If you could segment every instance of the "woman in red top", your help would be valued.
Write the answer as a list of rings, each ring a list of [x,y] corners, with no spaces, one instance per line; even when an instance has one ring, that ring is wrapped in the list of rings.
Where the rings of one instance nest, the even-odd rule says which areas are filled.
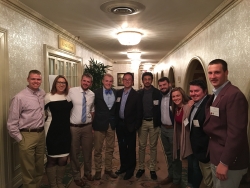
[[[171,90],[171,98],[173,102],[172,105],[172,109],[174,116],[175,121],[174,124],[173,146],[173,159],[176,160],[181,160],[192,154],[192,150],[191,147],[189,134],[190,134],[189,122],[188,121],[191,108],[193,104],[193,103],[187,96],[182,88],[178,87],[175,88]]]

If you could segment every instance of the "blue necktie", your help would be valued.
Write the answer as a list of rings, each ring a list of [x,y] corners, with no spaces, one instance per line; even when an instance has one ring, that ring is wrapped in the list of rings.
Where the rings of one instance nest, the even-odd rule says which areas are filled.
[[[81,120],[84,124],[86,121],[86,101],[85,92],[83,92],[82,108],[82,116]]]
[[[109,94],[111,95],[112,94],[112,90],[110,88],[109,90],[105,90],[105,93],[106,95]]]

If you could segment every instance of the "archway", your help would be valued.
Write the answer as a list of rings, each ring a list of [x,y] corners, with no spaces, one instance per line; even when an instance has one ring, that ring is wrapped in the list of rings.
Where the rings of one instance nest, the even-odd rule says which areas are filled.
[[[173,88],[175,87],[175,79],[173,67],[170,67],[168,77]]]
[[[201,79],[206,81],[208,85],[209,85],[206,78],[206,74],[204,70],[204,66],[200,58],[199,57],[195,57],[190,60],[186,73],[186,75],[184,81],[184,89],[187,93],[188,95],[189,91],[189,82],[195,79]]]
[[[161,74],[161,78],[164,77],[164,73],[162,69]]]

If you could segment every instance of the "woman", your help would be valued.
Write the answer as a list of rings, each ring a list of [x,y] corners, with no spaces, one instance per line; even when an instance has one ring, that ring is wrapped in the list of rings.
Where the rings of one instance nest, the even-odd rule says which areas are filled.
[[[189,122],[188,121],[191,108],[193,104],[193,100],[192,102],[187,96],[182,88],[178,87],[175,88],[171,90],[171,98],[173,102],[172,105],[172,109],[174,116],[175,121],[174,125],[173,146],[173,156],[174,162],[176,162],[185,158],[191,154],[192,154],[192,150],[191,147],[189,134],[190,134]]]
[[[52,88],[50,93],[46,94],[45,99],[45,108],[47,116],[45,124],[46,143],[47,151],[47,162],[46,169],[47,175],[51,188],[64,188],[64,185],[62,183],[63,175],[64,177],[65,168],[70,150],[71,141],[70,124],[70,112],[73,106],[72,102],[67,98],[69,88],[68,83],[65,77],[60,75],[55,78],[53,83]]]

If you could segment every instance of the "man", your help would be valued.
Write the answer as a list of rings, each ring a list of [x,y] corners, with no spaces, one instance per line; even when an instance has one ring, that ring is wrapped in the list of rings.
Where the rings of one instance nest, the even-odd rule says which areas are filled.
[[[244,95],[236,86],[232,85],[230,81],[228,81],[228,74],[227,63],[221,59],[215,59],[208,64],[208,77],[211,83],[214,87],[213,91],[214,97],[209,98],[206,108],[206,119],[204,123],[204,130],[210,137],[209,146],[213,183],[215,188],[225,187],[230,188],[235,188],[239,186],[241,178],[247,171],[249,156],[249,151],[247,135],[248,113],[248,103]]]
[[[102,81],[103,87],[98,89],[94,91],[95,95],[95,99],[94,103],[95,107],[95,117],[93,121],[94,139],[94,149],[95,147],[94,156],[95,168],[96,172],[94,177],[96,181],[101,179],[102,154],[102,150],[104,141],[105,141],[105,171],[104,173],[108,175],[112,178],[116,178],[118,177],[112,170],[112,162],[114,149],[115,139],[115,97],[116,91],[112,88],[113,80],[113,76],[110,74],[105,74]]]
[[[188,183],[190,183],[193,188],[199,188],[203,177],[204,183],[207,188],[213,188],[212,175],[210,165],[210,159],[208,154],[207,154],[209,138],[203,131],[203,126],[205,119],[205,107],[207,102],[209,98],[209,95],[207,95],[207,85],[205,81],[197,79],[190,82],[189,85],[190,96],[194,103],[190,113],[189,119],[190,133],[190,138],[193,154],[188,157]]]
[[[22,174],[23,188],[38,188],[40,184],[43,175],[44,167],[44,154],[45,144],[44,121],[44,100],[45,92],[39,88],[42,82],[41,72],[37,70],[31,70],[28,75],[27,81],[28,85],[25,89],[20,92],[12,99],[8,117],[7,126],[10,136],[14,138],[18,142],[19,150],[19,156]]]
[[[120,169],[115,173],[119,175],[125,172],[124,180],[128,180],[133,176],[136,165],[136,130],[138,130],[141,125],[142,121],[142,101],[141,97],[132,87],[134,80],[133,73],[128,72],[123,75],[123,82],[124,88],[118,91],[117,94],[116,101],[117,105],[116,110],[116,115],[117,123],[116,130],[119,147],[120,161]]]
[[[168,78],[166,77],[162,77],[162,78],[158,80],[159,89],[160,89],[162,95],[161,106],[161,120],[162,124],[161,127],[161,139],[164,149],[165,155],[167,156],[168,164],[168,175],[165,179],[160,182],[161,185],[166,185],[172,183],[171,188],[178,187],[180,187],[181,179],[182,168],[182,164],[180,160],[178,159],[177,159],[173,161],[173,136],[174,128],[173,130],[174,120],[173,113],[171,109],[171,105],[172,101],[170,97],[171,87],[171,85]]]
[[[93,179],[91,172],[92,150],[93,142],[92,125],[91,125],[94,114],[94,100],[95,96],[93,92],[89,89],[92,85],[93,77],[88,73],[83,73],[81,80],[81,87],[75,87],[70,89],[68,94],[71,99],[73,103],[73,107],[71,112],[70,123],[70,127],[72,139],[71,146],[70,156],[72,172],[75,184],[78,186],[84,186],[85,182],[81,178],[81,167],[78,158],[80,151],[80,145],[81,147],[83,156],[84,166],[84,176],[88,179],[86,180],[92,181]]]
[[[150,171],[151,179],[156,180],[157,176],[155,170],[156,165],[157,161],[157,145],[158,139],[161,123],[161,114],[160,110],[161,102],[161,95],[160,91],[152,86],[153,78],[153,74],[150,72],[144,72],[142,76],[142,83],[143,81],[144,88],[138,91],[141,96],[142,96],[143,106],[143,120],[142,125],[138,132],[139,144],[139,169],[137,172],[136,177],[139,178],[144,174],[145,170],[145,163],[144,165],[145,157],[145,150],[146,148],[148,135],[149,135],[150,151],[150,168],[149,166]]]

